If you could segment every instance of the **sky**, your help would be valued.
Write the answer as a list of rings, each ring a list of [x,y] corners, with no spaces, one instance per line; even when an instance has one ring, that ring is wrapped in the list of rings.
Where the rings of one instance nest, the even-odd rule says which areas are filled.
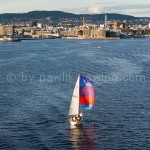
[[[5,13],[23,13],[36,10],[49,10],[47,11],[55,10],[69,12],[77,14],[92,14],[111,13],[117,13],[131,15],[139,17],[150,17],[150,0],[0,0],[0,14]]]

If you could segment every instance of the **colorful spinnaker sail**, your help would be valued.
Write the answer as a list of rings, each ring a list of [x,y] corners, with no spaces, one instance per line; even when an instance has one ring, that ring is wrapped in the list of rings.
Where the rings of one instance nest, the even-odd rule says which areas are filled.
[[[80,83],[79,98],[79,104],[81,108],[93,109],[92,108],[94,104],[95,98],[95,92],[92,82],[86,77],[82,75],[80,75]]]
[[[95,91],[91,81],[86,77],[82,75],[79,75],[77,79],[75,87],[73,93],[71,102],[69,112],[69,116],[73,116],[79,114],[79,105],[81,108],[92,109],[93,105],[94,105],[95,97]]]

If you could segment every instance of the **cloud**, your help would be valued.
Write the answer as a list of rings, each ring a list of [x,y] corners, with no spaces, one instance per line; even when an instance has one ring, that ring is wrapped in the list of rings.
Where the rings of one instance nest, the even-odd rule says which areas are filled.
[[[118,2],[99,2],[96,4],[107,4],[105,5],[109,4],[108,5],[112,4],[116,4]]]
[[[89,7],[87,11],[88,13],[95,14],[99,14],[104,13],[103,8],[100,6],[96,6],[94,7]]]
[[[126,4],[122,5],[120,4],[116,4],[118,5],[109,6],[105,6],[105,11],[108,13],[119,13],[131,15],[138,16],[145,16],[149,17],[148,13],[150,10],[150,6],[149,4],[145,5],[147,4],[140,4],[142,5],[136,4]]]
[[[118,10],[122,10],[131,9],[150,9],[150,4],[146,4],[148,5],[144,4],[146,5],[142,4],[138,5],[140,4],[125,4],[123,5],[119,4],[117,5],[112,6],[108,7],[110,6],[106,7],[108,6],[105,7],[109,9],[110,8]]]
[[[102,7],[100,6],[95,6],[91,7],[85,7],[79,8],[69,9],[65,9],[63,10],[71,13],[80,14],[100,14],[104,13],[104,11]]]
[[[122,4],[116,3],[115,6],[112,2],[111,4],[109,3],[103,3],[106,5],[98,5],[90,7],[86,7],[70,9],[65,9],[63,10],[71,13],[80,14],[94,14],[111,13],[115,13],[131,15],[136,16],[145,16],[149,17],[150,16],[146,14],[150,14],[147,12],[150,11],[150,6],[149,4],[145,5],[147,4]]]

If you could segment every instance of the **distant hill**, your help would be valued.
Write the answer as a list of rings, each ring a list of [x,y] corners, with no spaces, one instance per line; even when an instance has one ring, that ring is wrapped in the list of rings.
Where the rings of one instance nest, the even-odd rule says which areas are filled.
[[[0,14],[0,18],[3,19],[1,18],[6,19],[10,19],[14,18],[19,19],[28,19],[26,18],[30,19],[28,18],[33,19],[40,19],[48,17],[57,18],[69,18],[76,17],[77,15],[69,13],[58,11],[30,11],[32,12],[24,13],[10,13]]]
[[[80,19],[84,16],[87,17],[91,17],[96,19],[94,20],[104,20],[105,14],[91,14],[93,15],[87,14],[76,14],[70,13],[59,11],[30,11],[32,12],[24,13],[10,13],[0,14],[0,23],[4,23],[7,22],[5,23],[13,22],[15,20],[31,20],[44,19],[48,17],[49,17],[54,21],[58,21],[59,19],[66,18],[75,18]],[[120,14],[110,13],[111,14],[107,14],[108,18],[108,20],[133,20],[140,19],[140,17],[135,17],[133,16]]]

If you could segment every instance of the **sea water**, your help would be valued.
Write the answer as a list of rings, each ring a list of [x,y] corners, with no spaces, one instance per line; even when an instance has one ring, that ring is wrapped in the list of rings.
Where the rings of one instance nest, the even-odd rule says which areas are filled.
[[[68,150],[72,149],[97,150],[121,149],[132,150],[150,149],[150,63],[150,62],[150,38],[141,39],[105,40],[71,40],[59,39],[24,41],[20,42],[0,43],[0,150],[40,150],[61,149]],[[84,116],[84,122],[82,126],[78,128],[70,128],[68,121],[68,113],[72,94],[78,74],[86,75],[94,84],[96,95],[95,105],[92,110],[83,110]]]

